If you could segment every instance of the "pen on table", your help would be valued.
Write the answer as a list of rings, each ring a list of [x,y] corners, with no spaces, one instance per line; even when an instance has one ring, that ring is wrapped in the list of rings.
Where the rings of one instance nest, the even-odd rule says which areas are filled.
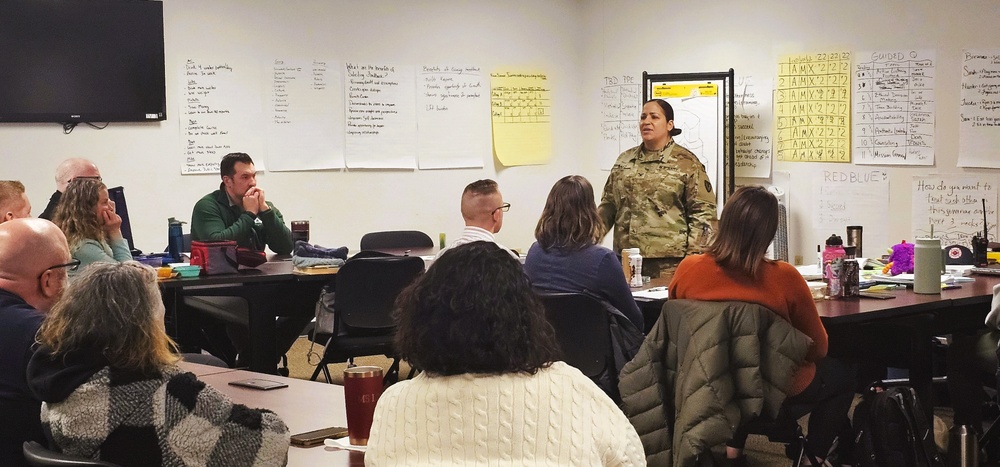
[[[646,292],[653,292],[664,291],[668,290],[668,288],[664,286],[660,286],[658,287],[653,287],[646,290]]]

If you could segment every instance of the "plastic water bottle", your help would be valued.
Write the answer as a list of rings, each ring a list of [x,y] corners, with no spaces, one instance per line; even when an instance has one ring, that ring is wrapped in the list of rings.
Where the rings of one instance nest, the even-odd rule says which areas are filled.
[[[630,287],[643,287],[642,268],[642,257],[638,248],[632,248],[629,255],[629,260],[631,272],[631,278]]]
[[[830,285],[830,278],[831,264],[838,258],[844,258],[846,254],[843,248],[843,242],[840,236],[833,234],[826,240],[824,249],[822,255],[822,271],[823,277],[827,282],[828,288]]]
[[[168,220],[168,252],[173,262],[181,262],[181,253],[183,246],[183,236],[182,223],[171,216]]]

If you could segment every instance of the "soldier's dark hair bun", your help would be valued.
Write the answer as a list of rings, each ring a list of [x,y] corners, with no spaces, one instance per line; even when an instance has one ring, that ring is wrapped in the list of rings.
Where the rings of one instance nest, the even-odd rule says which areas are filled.
[[[676,136],[682,133],[682,130],[678,128],[674,128],[668,132],[671,137]]]

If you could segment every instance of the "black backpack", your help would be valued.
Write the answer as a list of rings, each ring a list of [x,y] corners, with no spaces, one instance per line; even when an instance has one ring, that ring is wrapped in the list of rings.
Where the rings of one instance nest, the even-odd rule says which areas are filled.
[[[861,403],[856,407],[853,418],[855,465],[861,467],[943,467],[944,463],[934,441],[933,427],[929,423],[913,388],[903,386],[887,387],[881,380],[871,385],[863,395]]]

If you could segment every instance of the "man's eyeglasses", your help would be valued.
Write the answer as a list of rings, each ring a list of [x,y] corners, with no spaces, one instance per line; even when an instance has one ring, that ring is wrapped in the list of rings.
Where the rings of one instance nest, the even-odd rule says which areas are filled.
[[[505,203],[499,207],[495,208],[493,212],[500,210],[503,212],[508,212],[511,206],[511,204],[509,203]]]
[[[41,277],[47,271],[61,268],[65,268],[69,271],[73,271],[77,270],[81,263],[80,259],[74,259],[68,263],[52,266],[47,268],[38,276]]]

